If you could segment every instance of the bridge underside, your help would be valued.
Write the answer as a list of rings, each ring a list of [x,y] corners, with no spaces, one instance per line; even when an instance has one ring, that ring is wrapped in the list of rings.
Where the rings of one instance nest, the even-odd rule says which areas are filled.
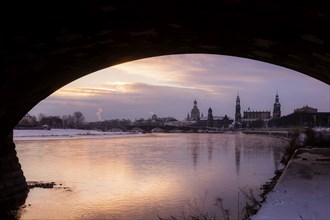
[[[277,1],[255,1],[205,0],[201,2],[165,1],[122,1],[116,4],[109,1],[67,1],[63,4],[59,2],[50,3],[46,1],[37,4],[29,1],[16,5],[9,3],[2,3],[0,45],[0,96],[1,100],[0,123],[0,206],[6,198],[27,193],[25,180],[17,160],[11,134],[13,128],[24,115],[39,102],[61,87],[74,80],[92,72],[117,64],[143,58],[162,55],[189,53],[202,53],[227,55],[243,57],[275,64],[301,72],[329,84],[330,56],[330,9],[326,1],[305,3],[301,2],[287,2],[282,4]],[[2,152],[11,152],[10,164],[18,164],[14,170],[3,165],[7,154]],[[15,180],[15,187],[8,186],[9,176],[15,172],[19,178]]]

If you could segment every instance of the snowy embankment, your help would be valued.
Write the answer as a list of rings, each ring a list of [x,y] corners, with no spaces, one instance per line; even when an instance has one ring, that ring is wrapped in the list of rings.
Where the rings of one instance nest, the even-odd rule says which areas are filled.
[[[330,127],[317,127],[313,128],[314,131],[319,132],[330,132]]]
[[[69,138],[86,137],[90,138],[91,137],[116,137],[126,135],[141,135],[141,133],[127,132],[105,132],[93,130],[68,129],[53,129],[49,130],[14,130],[14,140],[21,140],[40,139],[61,138]]]
[[[292,157],[289,163],[276,185],[273,191],[268,194],[265,202],[256,215],[251,217],[252,220],[267,220],[310,219],[321,220],[330,219],[330,149],[323,148],[315,148],[313,149],[298,149]]]

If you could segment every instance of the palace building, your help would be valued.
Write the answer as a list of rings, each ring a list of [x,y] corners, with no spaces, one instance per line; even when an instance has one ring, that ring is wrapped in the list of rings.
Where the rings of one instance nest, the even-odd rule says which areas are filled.
[[[249,107],[248,110],[243,112],[243,117],[242,121],[247,123],[260,120],[265,121],[265,122],[271,119],[271,112],[269,111],[251,111]]]
[[[317,109],[315,108],[310,107],[307,105],[301,108],[296,109],[295,108],[294,113],[317,113]]]
[[[330,127],[330,112],[320,112],[315,108],[310,107],[306,105],[301,108],[294,109],[294,112],[288,115],[278,118],[277,119],[272,121],[272,125],[276,127]]]
[[[235,123],[238,125],[242,124],[245,126],[251,126],[249,125],[256,126],[260,126],[267,125],[268,121],[272,119],[270,111],[251,111],[249,107],[248,110],[243,112],[243,117],[241,117],[241,114],[240,109],[241,111],[240,102],[240,98],[238,94],[236,99],[235,118]],[[273,118],[280,118],[281,116],[281,105],[279,102],[279,98],[278,93],[276,93],[274,106],[273,111]],[[260,123],[257,125],[258,121]]]

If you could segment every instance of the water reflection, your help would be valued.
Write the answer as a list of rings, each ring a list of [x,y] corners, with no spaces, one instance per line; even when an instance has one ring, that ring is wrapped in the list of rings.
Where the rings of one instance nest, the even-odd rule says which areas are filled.
[[[188,148],[191,148],[191,156],[193,164],[193,168],[194,166],[195,170],[198,162],[199,153],[199,149],[201,145],[200,139],[200,135],[198,134],[194,135],[193,134],[189,140],[188,144]]]
[[[241,137],[243,136],[239,135],[235,135],[235,156],[236,172],[237,176],[239,176],[240,168],[241,151],[242,144]]]
[[[128,137],[93,139],[79,139],[32,141],[16,141],[18,154],[27,180],[47,181],[61,183],[71,190],[55,189],[56,190],[32,189],[26,203],[32,205],[25,207],[21,219],[69,218],[90,219],[100,218],[105,219],[155,219],[159,216],[179,215],[184,209],[187,203],[207,191],[208,195],[205,205],[210,212],[218,212],[217,208],[213,206],[216,197],[220,195],[224,198],[226,208],[237,210],[237,193],[241,187],[257,188],[273,176],[274,171],[278,168],[281,153],[285,143],[278,139],[254,136],[223,134],[151,134],[141,137]],[[239,206],[243,207],[243,200]]]
[[[213,144],[213,138],[208,138],[207,146],[208,150],[208,159],[210,163],[212,159]]]
[[[277,150],[273,151],[273,158],[275,170],[280,170],[282,168],[280,163],[282,155],[283,152],[281,151],[275,151]]]

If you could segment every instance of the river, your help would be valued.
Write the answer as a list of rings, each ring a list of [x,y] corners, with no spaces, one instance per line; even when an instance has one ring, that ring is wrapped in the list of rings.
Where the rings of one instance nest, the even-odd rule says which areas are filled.
[[[54,138],[50,139],[28,140],[15,140],[18,157],[27,180],[34,181],[56,182],[57,186],[52,189],[34,188],[30,190],[25,206],[21,212],[21,219],[148,219],[166,218],[173,216],[180,218],[203,211],[221,218],[223,214],[218,207],[214,205],[217,197],[223,198],[223,207],[230,210],[230,219],[237,219],[242,213],[242,209],[245,203],[241,190],[249,191],[251,189],[258,196],[260,186],[274,176],[274,171],[282,168],[280,160],[287,142],[278,138],[264,136],[237,134],[149,134],[138,136]]]

